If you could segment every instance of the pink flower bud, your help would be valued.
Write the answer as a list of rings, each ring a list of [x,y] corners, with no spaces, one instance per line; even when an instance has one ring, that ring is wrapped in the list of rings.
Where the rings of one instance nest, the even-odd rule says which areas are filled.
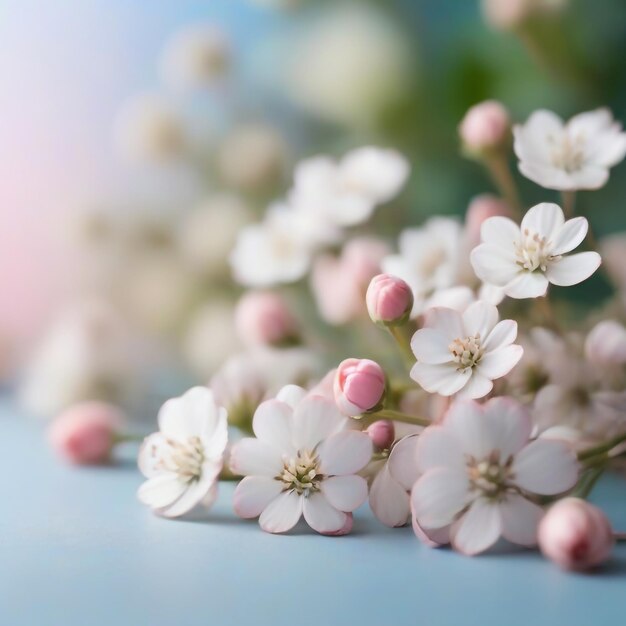
[[[357,416],[377,408],[381,404],[385,390],[385,375],[379,364],[369,359],[357,359],[351,358],[343,361],[337,369],[334,382],[334,394],[337,405],[342,413],[348,416]]]
[[[381,450],[389,449],[393,443],[395,436],[395,430],[393,422],[386,420],[378,420],[370,425],[367,429],[367,432],[375,447]]]
[[[267,345],[283,345],[295,340],[298,335],[297,323],[283,298],[275,292],[252,291],[243,295],[237,305],[235,312],[235,325],[238,334],[243,343],[251,347]]]
[[[368,311],[373,322],[386,324],[401,323],[407,319],[413,306],[414,297],[410,287],[403,279],[387,274],[379,274],[372,279],[366,294],[366,300]]]
[[[510,128],[510,120],[508,112],[500,102],[489,100],[475,105],[468,110],[459,127],[459,134],[466,148],[473,152],[481,152],[499,147],[508,139]]]
[[[465,220],[465,233],[468,249],[472,249],[478,245],[481,241],[480,234],[482,224],[490,217],[498,216],[511,217],[511,213],[507,203],[500,198],[491,194],[482,194],[472,199],[467,209]]]
[[[538,531],[538,542],[543,554],[565,570],[585,570],[601,564],[609,558],[614,541],[611,525],[602,511],[596,507],[579,498],[570,497],[559,501],[550,508],[540,523]]]
[[[114,406],[101,402],[94,401],[77,404],[67,409],[58,416],[52,424],[49,433],[50,442],[59,455],[72,463],[81,465],[105,463],[109,460],[116,436],[120,429],[123,421],[120,411]]]
[[[585,354],[588,360],[597,365],[604,365],[609,366],[626,364],[626,328],[616,321],[612,320],[605,320],[598,323],[589,333],[586,339],[585,346]]]

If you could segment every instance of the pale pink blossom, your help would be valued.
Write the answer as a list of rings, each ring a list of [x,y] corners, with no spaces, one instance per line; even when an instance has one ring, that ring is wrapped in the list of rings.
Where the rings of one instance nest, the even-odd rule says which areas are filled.
[[[537,527],[544,511],[529,498],[536,495],[556,495],[567,491],[577,483],[579,467],[573,451],[565,442],[548,439],[530,440],[532,422],[526,410],[511,398],[495,398],[482,405],[472,401],[455,401],[441,423],[430,426],[419,436],[416,450],[417,468],[421,475],[411,491],[411,504],[416,526],[432,543],[440,543],[434,536],[449,532],[452,546],[465,554],[473,555],[487,550],[501,537],[519,545],[532,546],[537,543]]]
[[[124,421],[120,410],[114,406],[106,403],[93,401],[76,404],[65,410],[55,419],[50,428],[49,433],[50,442],[60,456],[73,463],[81,465],[105,463],[110,460],[110,456],[117,437]]]
[[[593,327],[587,336],[585,343],[585,356],[591,363],[601,366],[618,366],[626,364],[626,328],[621,324],[614,320],[603,320]]]
[[[365,296],[369,282],[380,270],[380,263],[389,250],[381,240],[370,237],[360,237],[347,242],[339,258],[329,254],[320,256],[315,261],[311,275],[311,287],[320,315],[329,324],[340,325],[364,315],[366,311]]]
[[[178,517],[201,505],[208,507],[213,504],[217,496],[218,477],[221,471],[228,438],[226,410],[216,404],[212,392],[205,387],[194,387],[180,397],[168,400],[162,407],[158,414],[159,431],[148,436],[140,449],[138,460],[139,469],[147,479],[138,490],[139,500],[164,517]]]
[[[390,449],[395,439],[395,430],[393,422],[389,420],[377,420],[368,426],[366,431],[376,449],[383,450]]]
[[[347,429],[348,420],[339,413],[333,402],[319,396],[307,395],[298,400],[290,391],[291,405],[277,398],[261,404],[254,415],[253,428],[256,437],[242,439],[234,445],[231,454],[231,468],[234,473],[246,476],[235,489],[234,502],[235,513],[244,518],[258,518],[261,529],[273,533],[283,533],[293,528],[302,516],[310,527],[322,534],[337,535],[349,533],[352,526],[352,512],[367,499],[367,482],[358,474],[371,459],[372,443],[366,433]]]
[[[343,361],[337,368],[334,381],[334,391],[335,401],[341,413],[347,416],[357,416],[381,406],[385,391],[386,383],[384,371],[377,362],[367,359],[360,359],[350,358]]]
[[[411,377],[427,391],[447,396],[457,394],[461,397],[479,398],[488,394],[493,388],[493,381],[508,374],[524,354],[522,347],[513,343],[517,335],[517,323],[512,320],[499,321],[497,307],[478,300],[462,313],[450,308],[436,307],[428,310],[425,315],[423,327],[416,332],[411,341],[411,348],[417,360],[411,371]]]
[[[410,520],[410,498],[409,493],[418,476],[416,456],[416,446],[418,438],[416,435],[409,435],[396,442],[391,449],[389,456],[384,462],[378,462],[377,471],[371,483],[369,498],[370,507],[377,519],[387,526],[394,527],[405,526]]]
[[[408,317],[413,307],[413,294],[409,285],[403,279],[387,274],[380,274],[372,278],[366,294],[366,302],[370,318],[376,323],[400,323]]]
[[[249,346],[276,345],[282,345],[295,341],[298,335],[298,326],[296,320],[284,299],[277,292],[263,291],[251,291],[244,294],[240,299],[235,310],[235,326],[238,334],[243,343]]]
[[[588,222],[584,217],[577,217],[566,221],[560,206],[550,203],[541,203],[531,208],[523,218],[520,226],[506,217],[490,217],[481,226],[481,244],[474,249],[470,255],[471,263],[478,277],[487,283],[502,287],[505,294],[513,298],[533,298],[546,295],[549,283],[560,286],[572,286],[585,280],[597,270],[601,262],[600,254],[593,251],[568,254],[582,243],[587,234]]]
[[[493,100],[487,100],[471,107],[465,115],[459,126],[459,133],[465,148],[472,152],[480,153],[485,151],[494,150],[502,147],[509,138],[510,132],[510,118],[507,110],[500,102]]]
[[[538,534],[539,545],[543,554],[562,568],[568,570],[586,570],[597,566],[609,559],[614,543],[613,532],[609,520],[600,509],[582,499],[571,497],[559,501],[549,509],[540,523]]]

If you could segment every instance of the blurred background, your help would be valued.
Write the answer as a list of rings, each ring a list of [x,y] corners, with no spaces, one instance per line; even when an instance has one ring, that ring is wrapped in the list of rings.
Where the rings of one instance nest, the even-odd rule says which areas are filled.
[[[431,214],[463,214],[472,196],[494,189],[482,169],[460,154],[457,126],[470,105],[488,98],[502,100],[516,121],[524,121],[534,109],[549,108],[563,117],[608,105],[618,120],[626,120],[626,4],[621,0],[325,0],[190,0],[109,2],[102,0],[0,0],[0,377],[30,413],[48,416],[81,399],[113,400],[134,415],[153,415],[153,405],[195,382],[207,382],[227,358],[241,349],[233,325],[233,306],[242,290],[233,283],[227,261],[239,228],[259,219],[269,202],[285,194],[295,162],[318,152],[338,156],[348,149],[369,144],[396,148],[410,160],[413,175],[392,211],[379,212],[372,225],[378,235],[395,237],[402,226],[418,224]],[[596,193],[580,192],[578,203],[599,236],[625,229],[626,164],[615,167],[608,185]],[[516,176],[529,204],[558,196]],[[601,278],[593,278],[586,293],[597,299],[607,292]]]

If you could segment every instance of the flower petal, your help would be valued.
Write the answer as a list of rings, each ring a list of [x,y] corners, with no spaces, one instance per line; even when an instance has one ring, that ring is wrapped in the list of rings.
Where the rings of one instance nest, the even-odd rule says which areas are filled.
[[[290,490],[282,493],[269,503],[269,504],[263,511],[259,519],[259,525],[264,531],[272,533],[280,533],[287,532],[296,525],[302,514],[303,498],[294,491]]]
[[[344,512],[352,512],[364,503],[367,498],[368,492],[367,482],[363,477],[356,475],[345,475],[341,476],[332,476],[322,481],[320,489],[322,493],[333,507]]]
[[[311,494],[309,497],[303,499],[303,508],[304,518],[311,528],[322,534],[335,534],[345,526],[347,518],[347,514],[338,510],[331,505],[321,492]]]
[[[400,483],[393,478],[389,470],[389,461],[383,465],[383,466],[374,479],[370,488],[369,499],[370,508],[378,520],[389,527],[397,527],[406,525],[410,517],[409,493]]]
[[[371,460],[372,452],[372,441],[366,433],[353,430],[344,430],[329,437],[319,446],[318,453],[320,464],[320,470],[327,475],[344,475],[353,474],[361,470]]]
[[[435,424],[426,428],[418,437],[414,437],[416,444],[414,454],[415,474],[422,473],[435,468],[443,466],[462,472],[465,466],[464,455],[457,438],[452,434],[451,430],[443,425]],[[399,462],[394,459],[394,463],[391,467],[392,475],[396,476],[400,462],[404,461],[406,454],[399,457]]]
[[[549,281],[554,284],[560,286],[569,286],[577,284],[587,279],[597,270],[601,263],[601,257],[597,252],[589,251],[566,256],[558,260],[550,262],[547,268],[546,275]]]
[[[564,224],[564,215],[562,210],[557,204],[544,202],[536,205],[529,209],[522,220],[521,225],[521,230],[523,234],[526,229],[549,240],[554,240],[554,238]]]
[[[490,424],[485,418],[483,406],[473,400],[463,399],[456,399],[444,416],[443,425],[457,440],[462,452],[470,455],[477,459],[483,459],[494,450],[489,429]]]
[[[521,235],[520,228],[512,219],[502,216],[494,216],[485,220],[481,226],[481,241],[485,243],[491,244],[502,247],[509,251],[514,248],[514,244],[518,242]]]
[[[514,279],[520,273],[520,268],[517,264],[517,258],[513,247],[509,250],[491,243],[484,243],[473,249],[470,255],[470,262],[478,278],[487,283],[502,287]]]
[[[271,477],[277,476],[281,471],[283,467],[281,452],[277,449],[266,442],[255,438],[244,438],[234,444],[231,450],[230,463],[230,467],[233,473],[240,475],[259,475]]]
[[[476,366],[476,371],[474,375],[477,373],[492,380],[497,379],[508,374],[523,356],[523,348],[519,345],[510,345],[485,353]]]
[[[421,437],[415,434],[406,436],[397,442],[393,447],[391,451],[387,462],[387,466],[392,477],[396,481],[408,492],[412,487],[419,475],[418,464],[417,447]]]
[[[205,457],[221,464],[223,460],[223,456],[228,442],[228,432],[227,411],[222,407],[218,407],[218,418],[217,423],[211,435],[207,437],[206,435],[202,437]]]
[[[308,396],[299,403],[293,414],[293,443],[297,449],[305,448],[312,450],[322,441],[334,433],[338,432],[347,423],[345,417],[341,415],[334,401],[320,396]]]
[[[433,307],[426,312],[424,318],[424,328],[429,328],[440,333],[443,337],[445,341],[449,342],[455,339],[463,336],[463,330],[461,314],[457,311],[453,309],[444,307]]]
[[[181,481],[175,473],[169,472],[164,472],[149,479],[140,486],[137,494],[140,501],[144,504],[152,508],[157,509],[169,506],[177,500],[184,493],[187,488],[187,483]]]
[[[412,517],[412,528],[417,538],[426,545],[431,548],[436,548],[450,543],[450,527],[449,525],[436,529],[426,529],[420,526],[414,515]]]
[[[502,459],[507,459],[518,452],[526,445],[531,434],[532,426],[532,419],[526,407],[511,398],[505,397],[499,397],[491,399],[483,405],[483,417],[488,426],[489,438],[488,445],[495,450],[499,450]]]
[[[472,556],[484,551],[491,547],[499,539],[502,528],[502,523],[499,506],[482,498],[478,498],[473,503],[467,513],[452,526],[451,533],[451,542],[454,548],[464,554]]]
[[[548,278],[542,272],[536,271],[534,272],[522,271],[511,282],[504,286],[504,293],[510,297],[518,299],[531,298],[539,297],[545,295],[549,284]]]
[[[510,494],[500,505],[500,511],[502,518],[502,535],[509,541],[516,544],[530,547],[536,545],[537,541],[537,527],[544,513],[542,508],[518,494]]]
[[[518,326],[514,320],[502,320],[496,325],[486,338],[483,344],[483,348],[487,352],[493,351],[499,348],[512,344],[515,340],[517,336]]]
[[[183,439],[198,435],[204,439],[210,438],[218,424],[220,413],[214,399],[212,391],[205,387],[198,386],[189,390],[180,397],[168,400],[160,409],[158,419],[160,429],[166,436],[176,439]]]
[[[454,363],[434,365],[418,362],[412,368],[410,374],[411,378],[417,382],[422,388],[430,393],[440,393],[441,395],[448,396],[455,394],[466,384],[471,376],[471,369],[469,368],[463,371],[458,371]]]
[[[477,399],[486,396],[493,388],[493,383],[491,379],[483,375],[479,371],[474,370],[468,382],[457,394],[457,398],[464,399]]]
[[[282,451],[287,452],[295,451],[292,442],[292,420],[293,410],[287,403],[276,400],[268,400],[259,405],[254,415],[252,425],[254,433],[258,439],[278,448]]]
[[[280,481],[264,476],[247,476],[240,481],[235,490],[233,498],[234,511],[240,517],[245,519],[254,518],[260,515],[263,511],[282,491],[283,485]]]
[[[438,467],[428,471],[420,477],[413,487],[411,494],[411,506],[420,526],[428,528],[438,528],[450,524],[467,503],[469,496],[469,486],[466,473],[445,467]]]
[[[543,495],[553,495],[562,493],[574,486],[578,478],[579,466],[575,455],[569,445],[562,441],[547,439],[539,439],[529,444],[516,455],[512,467],[515,478],[515,483],[521,488],[533,493]]]
[[[576,248],[585,239],[588,229],[588,222],[586,218],[582,217],[577,217],[567,221],[558,231],[552,243],[551,254],[555,256],[564,254]]]
[[[217,495],[217,480],[223,464],[207,462],[203,466],[202,479],[189,483],[184,493],[173,503],[169,506],[161,509],[158,513],[169,518],[173,518],[181,516],[192,510],[201,503],[207,508],[213,503]],[[212,493],[214,498],[207,500],[207,496]]]
[[[453,359],[449,347],[450,340],[439,331],[429,328],[423,328],[416,331],[411,340],[411,348],[415,356],[418,361],[430,364],[440,364],[449,362]]]
[[[479,334],[482,339],[486,338],[498,322],[499,316],[497,308],[493,305],[484,301],[479,300],[468,307],[462,315],[463,325],[465,332],[464,337]]]

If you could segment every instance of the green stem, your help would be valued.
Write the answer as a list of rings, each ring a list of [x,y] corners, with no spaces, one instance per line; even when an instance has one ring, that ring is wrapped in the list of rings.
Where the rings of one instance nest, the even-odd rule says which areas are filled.
[[[522,211],[522,204],[516,184],[509,167],[506,156],[503,152],[498,152],[485,157],[484,162],[494,183],[511,208],[521,216]]]
[[[135,442],[140,443],[145,439],[146,435],[139,434],[125,433],[116,433],[113,438],[113,444],[115,445],[123,443],[131,442]]]
[[[566,219],[574,216],[575,210],[576,195],[576,191],[569,190],[561,192],[562,208]]]
[[[594,447],[583,450],[578,453],[578,461],[585,461],[594,457],[607,453],[620,444],[626,441],[626,432],[616,436],[604,443]]]
[[[383,409],[367,415],[368,418],[374,418],[374,420],[383,419],[391,420],[418,426],[428,426],[432,423],[429,419],[402,413],[402,412],[390,409]]]
[[[585,499],[588,497],[596,483],[605,471],[605,464],[590,469],[580,482],[575,492],[575,495],[580,498]]]
[[[405,360],[407,365],[411,366],[415,363],[415,359],[408,340],[403,331],[401,326],[390,325],[386,327],[399,347]]]

